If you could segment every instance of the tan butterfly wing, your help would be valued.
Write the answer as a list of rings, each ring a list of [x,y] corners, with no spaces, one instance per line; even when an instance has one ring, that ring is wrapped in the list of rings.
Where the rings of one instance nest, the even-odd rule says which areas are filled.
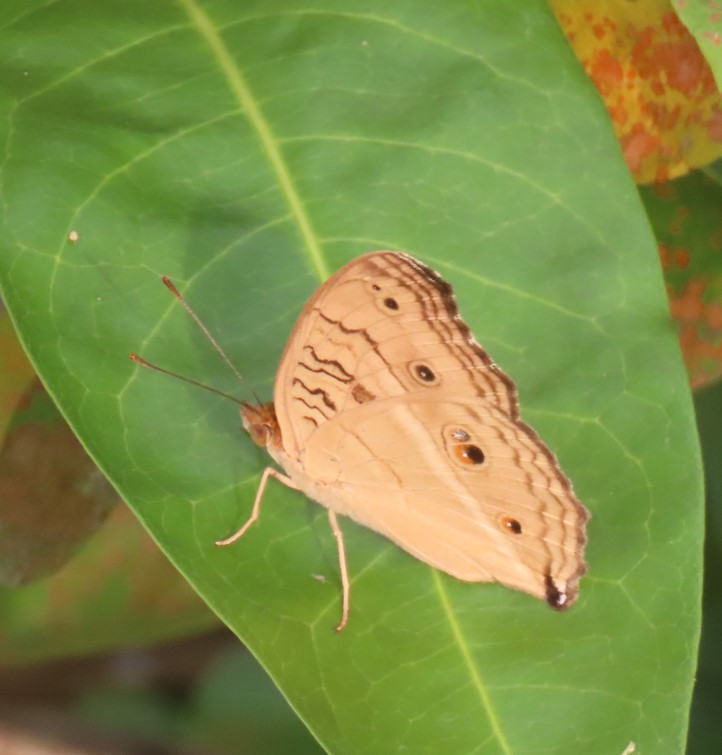
[[[291,336],[280,365],[275,388],[275,405],[281,444],[269,444],[269,449],[303,491],[325,506],[384,535],[421,560],[465,581],[498,581],[546,600],[555,608],[566,608],[577,598],[577,582],[586,569],[583,557],[587,512],[576,499],[553,454],[520,419],[514,383],[489,359],[460,318],[450,286],[422,263],[406,255],[380,251],[352,261],[322,286],[307,304]]]

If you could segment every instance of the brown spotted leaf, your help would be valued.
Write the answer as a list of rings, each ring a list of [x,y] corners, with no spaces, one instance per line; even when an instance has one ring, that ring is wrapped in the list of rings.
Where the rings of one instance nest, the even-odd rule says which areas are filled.
[[[98,529],[117,500],[115,492],[83,449],[80,443],[57,411],[39,381],[35,380],[22,398],[23,406],[18,411],[0,449],[0,583],[7,585],[23,584],[57,571],[84,541]]]
[[[576,53],[604,100],[612,120],[628,166],[638,183],[659,182],[682,175],[694,168],[708,164],[722,155],[722,98],[712,71],[696,40],[676,15],[670,0],[640,0],[636,2],[599,2],[595,0],[552,0],[551,4]]]
[[[5,430],[0,443],[0,584],[15,585],[35,580],[57,570],[102,523],[117,497],[110,485],[87,455],[45,391],[17,340],[8,317],[0,314],[0,424]]]
[[[78,441],[35,376],[7,316],[0,316],[0,419],[6,431],[0,450],[0,585],[0,613],[3,619],[0,631],[0,662],[11,663],[82,653],[179,636],[213,625],[213,617],[122,503]]]
[[[711,170],[708,174],[698,171],[685,177],[654,187],[641,187],[640,192],[658,241],[659,252],[666,280],[671,313],[678,325],[680,342],[691,384],[696,389],[720,378],[722,373],[722,182]]]

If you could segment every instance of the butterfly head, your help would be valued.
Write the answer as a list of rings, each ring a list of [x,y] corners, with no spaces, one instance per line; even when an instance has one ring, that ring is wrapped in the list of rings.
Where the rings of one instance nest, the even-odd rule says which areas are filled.
[[[243,402],[240,412],[243,426],[257,445],[265,448],[277,441],[280,436],[280,432],[273,403],[266,403],[257,406]]]

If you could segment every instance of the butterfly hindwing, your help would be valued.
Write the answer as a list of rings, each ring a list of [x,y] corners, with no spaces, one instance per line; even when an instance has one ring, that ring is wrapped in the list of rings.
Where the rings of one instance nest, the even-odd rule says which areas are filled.
[[[586,515],[550,451],[526,425],[510,418],[484,400],[449,397],[440,398],[418,393],[371,403],[338,416],[321,427],[310,438],[304,454],[305,469],[312,471],[316,483],[333,491],[334,509],[392,540],[420,560],[465,581],[496,581],[546,600],[551,586],[566,597],[569,606],[577,595],[577,583],[586,568],[579,551],[583,544]]]

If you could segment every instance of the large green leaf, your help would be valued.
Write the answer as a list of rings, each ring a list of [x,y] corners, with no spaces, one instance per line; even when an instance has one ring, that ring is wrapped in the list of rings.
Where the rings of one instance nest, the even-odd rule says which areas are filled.
[[[3,250],[0,261],[4,295],[31,357],[77,434],[163,548],[217,613],[246,641],[323,744],[334,752],[621,753],[632,740],[639,752],[679,752],[683,746],[699,624],[701,515],[700,468],[688,390],[666,304],[654,243],[603,110],[543,1],[530,2],[254,2],[23,2],[1,5]],[[161,273],[172,276],[262,397],[270,399],[275,368],[295,316],[319,282],[351,257],[376,248],[411,250],[454,282],[464,315],[490,354],[518,381],[523,413],[555,450],[592,515],[587,552],[590,567],[578,604],[565,615],[501,586],[462,584],[419,563],[370,532],[344,521],[352,584],[352,622],[343,634],[332,633],[341,607],[335,549],[322,509],[272,483],[259,522],[239,544],[221,551],[212,544],[245,520],[266,458],[240,431],[235,408],[218,398],[131,366],[128,351],[250,399],[158,281]]]

